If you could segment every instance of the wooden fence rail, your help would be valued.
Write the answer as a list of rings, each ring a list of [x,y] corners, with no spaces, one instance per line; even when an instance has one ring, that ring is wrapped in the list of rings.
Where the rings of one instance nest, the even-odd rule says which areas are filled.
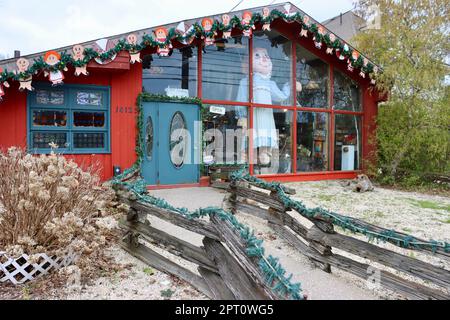
[[[212,215],[208,221],[195,219],[189,219],[176,212],[143,202],[138,200],[134,194],[121,187],[116,190],[117,197],[122,203],[126,203],[130,208],[127,218],[120,222],[121,227],[125,232],[121,245],[126,251],[158,270],[171,274],[187,282],[211,299],[231,300],[235,299],[256,300],[265,300],[288,299],[275,293],[265,280],[264,275],[259,268],[257,259],[249,257],[246,253],[246,247],[238,234],[233,229],[229,222]],[[203,246],[197,246],[167,233],[153,226],[147,218],[151,216],[158,218],[177,226],[203,236]],[[157,247],[197,266],[197,273],[191,270],[157,252],[150,247]]]
[[[355,275],[365,280],[373,279],[373,275],[378,273],[380,285],[410,299],[450,299],[450,271],[423,261],[338,232],[329,217],[317,215],[313,218],[304,216],[296,211],[286,207],[274,190],[266,189],[257,184],[244,180],[236,180],[231,182],[228,190],[227,205],[233,213],[241,212],[256,216],[267,221],[268,225],[281,237],[301,253],[306,256],[317,266],[327,272],[331,272],[331,267],[338,268]],[[354,218],[341,216],[357,226],[380,233],[390,231]],[[435,252],[430,248],[413,248],[404,250],[416,250],[428,255],[433,255],[449,262],[450,253],[442,251]],[[344,251],[354,256],[370,260],[372,265],[360,262],[352,258],[334,253],[333,248]],[[397,275],[383,268],[374,267],[372,262],[397,271],[401,274],[411,276],[423,281],[413,281],[404,276]],[[424,241],[415,237],[409,237],[415,241]],[[399,245],[394,241],[388,241],[395,245]],[[311,222],[306,222],[305,218]]]

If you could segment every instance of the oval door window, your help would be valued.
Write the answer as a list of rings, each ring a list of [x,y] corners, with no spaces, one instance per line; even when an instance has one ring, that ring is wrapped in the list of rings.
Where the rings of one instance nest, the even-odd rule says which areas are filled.
[[[183,166],[187,152],[188,142],[188,136],[186,124],[185,120],[181,112],[176,112],[173,117],[170,126],[170,146],[169,150],[170,154],[170,158],[173,164],[176,168],[180,168]]]
[[[150,161],[152,160],[153,152],[153,151],[154,131],[152,118],[149,116],[147,119],[146,127],[145,142],[146,158]]]

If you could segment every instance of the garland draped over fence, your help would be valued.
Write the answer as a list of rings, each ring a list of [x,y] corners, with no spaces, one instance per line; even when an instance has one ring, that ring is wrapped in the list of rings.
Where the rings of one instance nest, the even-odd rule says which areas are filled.
[[[0,69],[0,84],[11,80],[20,81],[29,78],[42,71],[49,72],[67,71],[67,66],[71,65],[77,68],[84,68],[92,59],[99,59],[104,62],[111,59],[121,51],[127,51],[133,55],[148,47],[160,49],[168,49],[174,40],[186,44],[190,43],[195,39],[214,38],[218,32],[229,32],[233,29],[237,29],[249,35],[257,22],[268,26],[274,19],[282,19],[288,23],[297,22],[301,27],[302,31],[299,36],[307,37],[312,36],[317,48],[321,49],[323,43],[328,48],[326,53],[333,54],[333,49],[340,60],[347,60],[350,69],[357,68],[361,69],[360,76],[364,78],[366,74],[370,75],[373,85],[379,68],[356,50],[330,32],[322,25],[311,21],[310,17],[299,12],[292,13],[287,11],[286,6],[283,12],[275,8],[266,14],[248,11],[244,12],[242,19],[235,15],[227,25],[215,19],[210,28],[205,29],[202,23],[196,22],[185,32],[181,32],[174,27],[170,28],[163,39],[154,37],[149,34],[144,35],[140,43],[136,41],[131,42],[126,38],[120,39],[114,47],[104,52],[98,52],[92,48],[84,48],[83,54],[77,58],[65,51],[60,53],[60,60],[55,64],[48,64],[42,56],[35,59],[26,70],[12,71]],[[252,18],[248,20],[243,19],[246,14]]]
[[[135,169],[131,168],[119,176],[113,178],[113,184],[123,186],[137,196],[138,200],[161,208],[175,212],[188,219],[197,219],[209,216],[217,216],[222,220],[228,222],[245,243],[247,248],[246,251],[247,256],[258,259],[258,265],[266,281],[266,284],[270,286],[273,291],[281,297],[286,297],[296,300],[303,300],[304,298],[301,292],[301,283],[292,283],[292,274],[286,277],[286,272],[280,263],[278,259],[270,255],[266,257],[263,245],[263,240],[258,239],[254,234],[254,231],[238,221],[234,215],[218,207],[213,207],[201,208],[194,211],[190,211],[186,208],[178,208],[171,205],[163,199],[154,197],[148,194],[145,181],[142,179],[130,182],[123,181]]]
[[[309,218],[318,217],[322,217],[326,218],[333,224],[351,232],[361,234],[367,237],[369,242],[374,240],[393,243],[400,247],[408,249],[421,248],[431,248],[433,252],[441,250],[447,253],[450,252],[450,243],[432,240],[428,241],[418,241],[414,236],[402,234],[394,230],[389,230],[380,233],[357,225],[353,222],[351,218],[332,212],[322,208],[315,208],[309,209],[300,201],[294,200],[289,197],[280,183],[276,182],[267,182],[251,175],[245,170],[240,170],[229,175],[233,181],[245,181],[250,182],[256,186],[277,192],[279,198],[287,208],[290,208],[295,210],[305,217]]]

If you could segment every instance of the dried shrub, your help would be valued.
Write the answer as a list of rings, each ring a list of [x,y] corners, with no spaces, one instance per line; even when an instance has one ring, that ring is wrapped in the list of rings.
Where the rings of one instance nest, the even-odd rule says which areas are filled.
[[[114,199],[114,192],[108,187],[100,183],[98,172],[93,167],[82,169],[75,162],[53,152],[49,155],[33,156],[18,148],[13,147],[4,152],[0,152],[0,249],[14,258],[24,253],[31,255],[44,252],[50,255],[64,255],[68,250],[76,253],[80,256],[79,265],[89,266],[89,262],[97,259],[104,254],[104,249],[114,237],[117,222],[110,212],[115,212],[108,207]]]

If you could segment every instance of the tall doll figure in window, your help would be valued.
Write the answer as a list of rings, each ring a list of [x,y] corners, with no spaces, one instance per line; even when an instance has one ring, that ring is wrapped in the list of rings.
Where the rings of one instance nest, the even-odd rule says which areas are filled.
[[[262,168],[259,173],[277,173],[278,169],[279,154],[279,150],[278,136],[275,124],[273,109],[269,108],[254,108],[253,117],[253,153],[257,158],[257,165]],[[263,48],[255,48],[253,51],[253,102],[259,104],[263,104],[267,105],[278,104],[290,98],[291,93],[291,86],[287,82],[280,91],[280,89],[275,81],[271,80],[273,65],[267,49]],[[237,101],[246,101],[248,94],[248,77],[241,80],[238,92]],[[237,114],[239,118],[238,125],[243,128],[247,128],[248,121],[242,107],[237,107]],[[296,87],[296,91],[301,91],[302,87],[301,83],[297,82]]]

